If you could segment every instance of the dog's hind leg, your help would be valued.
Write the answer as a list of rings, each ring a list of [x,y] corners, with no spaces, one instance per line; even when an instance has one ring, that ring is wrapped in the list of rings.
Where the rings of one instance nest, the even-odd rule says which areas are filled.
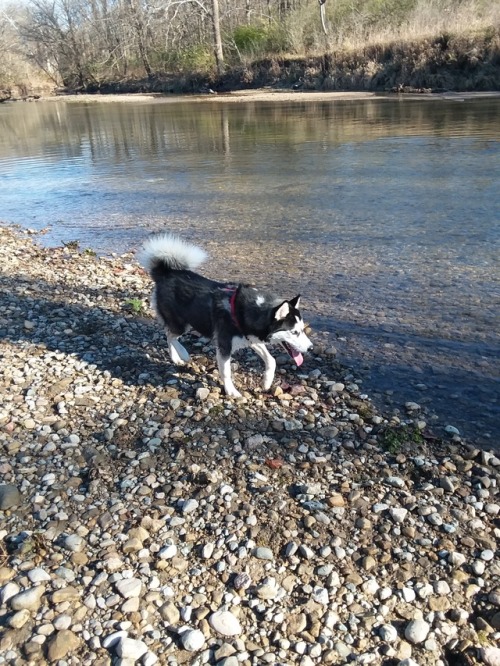
[[[260,358],[261,358],[265,365],[263,384],[264,390],[269,390],[274,379],[276,367],[276,362],[273,356],[269,352],[267,348],[263,342],[253,342],[250,346]]]
[[[235,387],[232,380],[231,371],[231,357],[223,354],[219,348],[217,348],[217,359],[219,374],[223,383],[225,391],[227,396],[237,398],[242,397],[239,391]]]
[[[177,335],[167,328],[166,329],[166,333],[169,351],[170,356],[173,363],[177,365],[182,365],[190,360],[190,356],[188,352],[184,347],[179,341]]]

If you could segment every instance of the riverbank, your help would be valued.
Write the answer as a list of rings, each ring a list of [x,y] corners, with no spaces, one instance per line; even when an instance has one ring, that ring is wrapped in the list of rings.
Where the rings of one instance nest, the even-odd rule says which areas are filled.
[[[356,378],[320,341],[300,371],[280,357],[277,379],[270,394],[260,392],[261,366],[251,354],[239,356],[234,380],[245,396],[243,401],[226,400],[220,389],[212,349],[201,339],[188,340],[194,362],[178,372],[167,359],[163,335],[145,305],[151,285],[132,255],[102,259],[73,247],[41,248],[28,233],[1,227],[0,347],[3,403],[0,412],[1,652],[6,663],[83,665],[116,663],[253,665],[258,664],[410,664],[426,665],[497,663],[500,633],[496,516],[500,460],[454,434],[432,433],[417,404],[408,403],[404,418],[379,413],[356,383]]]
[[[78,77],[67,72],[65,92],[106,95],[151,95],[202,95],[207,97],[230,93],[246,95],[266,88],[276,94],[292,92],[338,92],[344,96],[351,93],[406,94],[418,95],[500,91],[500,70],[497,64],[500,56],[500,32],[496,24],[479,28],[447,33],[442,31],[430,36],[426,30],[422,35],[410,37],[399,30],[389,31],[391,38],[379,36],[373,41],[361,40],[350,46],[341,46],[304,55],[295,55],[279,52],[261,57],[247,55],[236,62],[227,63],[223,75],[216,75],[211,56],[207,54],[202,66],[192,62],[190,68],[180,65],[171,71],[167,63],[145,76],[135,66],[126,78],[107,69],[95,78],[95,73],[86,77],[82,71]],[[0,102],[12,99],[32,100],[56,90],[53,82],[34,80],[21,83],[0,83]],[[72,79],[80,81],[77,88],[69,83]]]
[[[121,102],[148,103],[154,101],[160,103],[198,102],[202,103],[209,102],[219,103],[278,102],[286,103],[327,102],[350,100],[361,101],[371,99],[395,99],[395,93],[353,92],[333,92],[303,91],[268,89],[241,90],[218,94],[165,95],[159,93],[143,94],[139,93],[107,94],[76,94],[50,95],[42,97],[42,101],[55,101],[97,103]],[[397,97],[403,97],[408,100],[427,99],[447,99],[459,101],[473,99],[500,97],[500,91],[460,92],[410,94],[398,93]]]

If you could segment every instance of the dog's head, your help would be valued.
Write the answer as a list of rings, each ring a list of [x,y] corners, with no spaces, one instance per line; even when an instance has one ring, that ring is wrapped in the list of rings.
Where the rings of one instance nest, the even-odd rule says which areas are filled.
[[[271,327],[271,332],[267,339],[271,343],[281,343],[287,352],[294,360],[299,367],[303,361],[302,352],[307,352],[311,350],[313,345],[305,332],[305,325],[299,310],[300,296],[298,296],[289,301],[284,301],[273,309],[273,317]]]

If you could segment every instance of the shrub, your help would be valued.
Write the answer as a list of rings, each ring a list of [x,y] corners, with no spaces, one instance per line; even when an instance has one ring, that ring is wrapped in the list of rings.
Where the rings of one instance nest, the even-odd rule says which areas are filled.
[[[232,37],[233,42],[239,54],[257,57],[265,55],[269,53],[281,53],[287,51],[289,47],[289,40],[285,29],[282,25],[273,23],[269,24],[260,23],[258,24],[247,24],[238,26],[233,32]]]

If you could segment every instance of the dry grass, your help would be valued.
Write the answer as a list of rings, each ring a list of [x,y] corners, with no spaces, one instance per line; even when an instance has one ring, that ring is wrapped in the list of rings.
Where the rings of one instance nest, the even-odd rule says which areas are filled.
[[[326,37],[322,32],[316,3],[305,5],[289,17],[287,25],[291,50],[296,55],[316,54],[336,50],[361,50],[373,44],[407,43],[431,38],[443,33],[458,35],[470,34],[471,32],[500,27],[500,3],[489,0],[379,0],[367,0],[357,3],[347,0],[339,0],[326,4],[329,33]]]

